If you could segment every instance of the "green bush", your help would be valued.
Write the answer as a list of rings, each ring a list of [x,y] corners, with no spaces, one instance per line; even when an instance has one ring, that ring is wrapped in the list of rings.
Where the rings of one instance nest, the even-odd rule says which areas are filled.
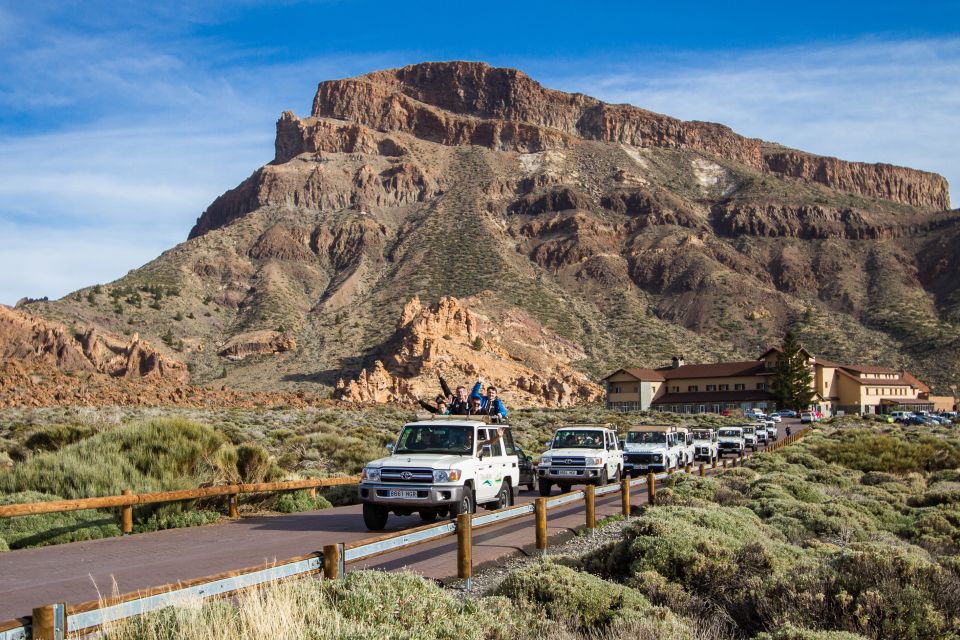
[[[9,518],[0,518],[0,551],[4,548],[16,549],[117,536],[121,534],[117,514],[98,510],[81,510],[68,512],[32,515]],[[32,491],[27,491],[0,496],[0,505],[61,500],[61,496],[45,494]]]
[[[308,491],[295,491],[281,494],[276,500],[275,509],[280,512],[285,513],[292,513],[317,510],[331,508],[332,504],[325,498],[319,495],[314,498],[311,498]]]
[[[165,510],[161,512],[151,514],[145,521],[134,526],[134,532],[139,533],[186,527],[199,526],[216,523],[224,517],[219,512],[207,510]]]
[[[43,427],[31,434],[24,443],[29,450],[53,451],[58,450],[67,445],[73,444],[90,437],[98,431],[94,425],[80,424],[56,424]]]

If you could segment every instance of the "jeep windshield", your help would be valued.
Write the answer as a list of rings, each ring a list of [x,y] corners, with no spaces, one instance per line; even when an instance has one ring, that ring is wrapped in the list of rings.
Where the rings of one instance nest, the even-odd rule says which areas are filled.
[[[408,425],[402,430],[394,454],[415,454],[420,453],[466,455],[472,455],[474,444],[474,428],[470,426],[426,425]]]
[[[695,440],[712,440],[712,431],[695,431],[693,435]]]
[[[603,433],[599,431],[565,429],[556,432],[552,447],[553,449],[572,448],[604,449],[604,440]]]
[[[744,427],[742,431],[746,434],[754,434],[755,432],[754,428],[752,427]]]
[[[724,430],[720,430],[718,434],[721,437],[731,437],[736,438],[741,436],[743,434],[739,431],[730,429],[726,429]]]
[[[662,444],[666,443],[666,434],[663,432],[629,432],[627,438],[627,443],[636,444]]]

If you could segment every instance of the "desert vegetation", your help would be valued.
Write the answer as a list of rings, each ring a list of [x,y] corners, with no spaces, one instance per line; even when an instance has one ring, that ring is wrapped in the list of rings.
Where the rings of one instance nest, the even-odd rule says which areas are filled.
[[[229,602],[197,603],[122,623],[107,633],[112,638],[200,638],[219,630],[234,638],[281,634],[289,637],[482,638],[655,638],[791,640],[936,639],[960,638],[960,439],[955,431],[842,419],[789,447],[750,459],[746,465],[713,478],[676,476],[658,494],[658,503],[621,526],[619,540],[579,556],[556,556],[532,562],[508,575],[489,592],[462,596],[413,575],[357,572],[338,582],[309,580],[271,586]],[[895,465],[884,464],[887,450],[904,452]]]

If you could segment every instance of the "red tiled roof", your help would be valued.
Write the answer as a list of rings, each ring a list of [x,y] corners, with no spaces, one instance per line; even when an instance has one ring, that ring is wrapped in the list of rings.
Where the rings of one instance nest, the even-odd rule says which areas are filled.
[[[767,390],[741,390],[743,391],[689,392],[669,393],[653,401],[651,405],[702,403],[709,403],[724,402],[735,403],[753,401],[775,401],[775,396]]]
[[[840,365],[842,368],[859,373],[876,374],[897,374],[899,377],[900,371],[898,370],[885,367],[866,365]]]
[[[711,364],[698,364],[684,365],[676,368],[670,367],[663,367],[655,370],[668,380],[675,379],[746,376],[760,375],[767,372],[764,361],[752,360],[750,361],[717,363]]]
[[[606,380],[618,373],[623,372],[633,376],[639,380],[646,381],[664,381],[664,376],[656,370],[644,368],[622,368],[614,372],[603,378],[603,380]]]
[[[909,382],[919,389],[921,393],[930,393],[930,388],[926,384],[921,381],[908,371],[904,370],[902,376],[903,379]]]

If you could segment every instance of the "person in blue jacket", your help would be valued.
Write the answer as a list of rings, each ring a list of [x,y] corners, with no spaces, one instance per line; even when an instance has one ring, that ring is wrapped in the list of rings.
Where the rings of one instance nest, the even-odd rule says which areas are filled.
[[[497,416],[504,421],[507,417],[507,412],[502,402],[497,396],[497,388],[491,385],[487,387],[487,394],[483,397],[480,392],[483,382],[482,376],[474,386],[470,396],[473,398],[479,398],[481,401],[481,411],[484,415]]]

